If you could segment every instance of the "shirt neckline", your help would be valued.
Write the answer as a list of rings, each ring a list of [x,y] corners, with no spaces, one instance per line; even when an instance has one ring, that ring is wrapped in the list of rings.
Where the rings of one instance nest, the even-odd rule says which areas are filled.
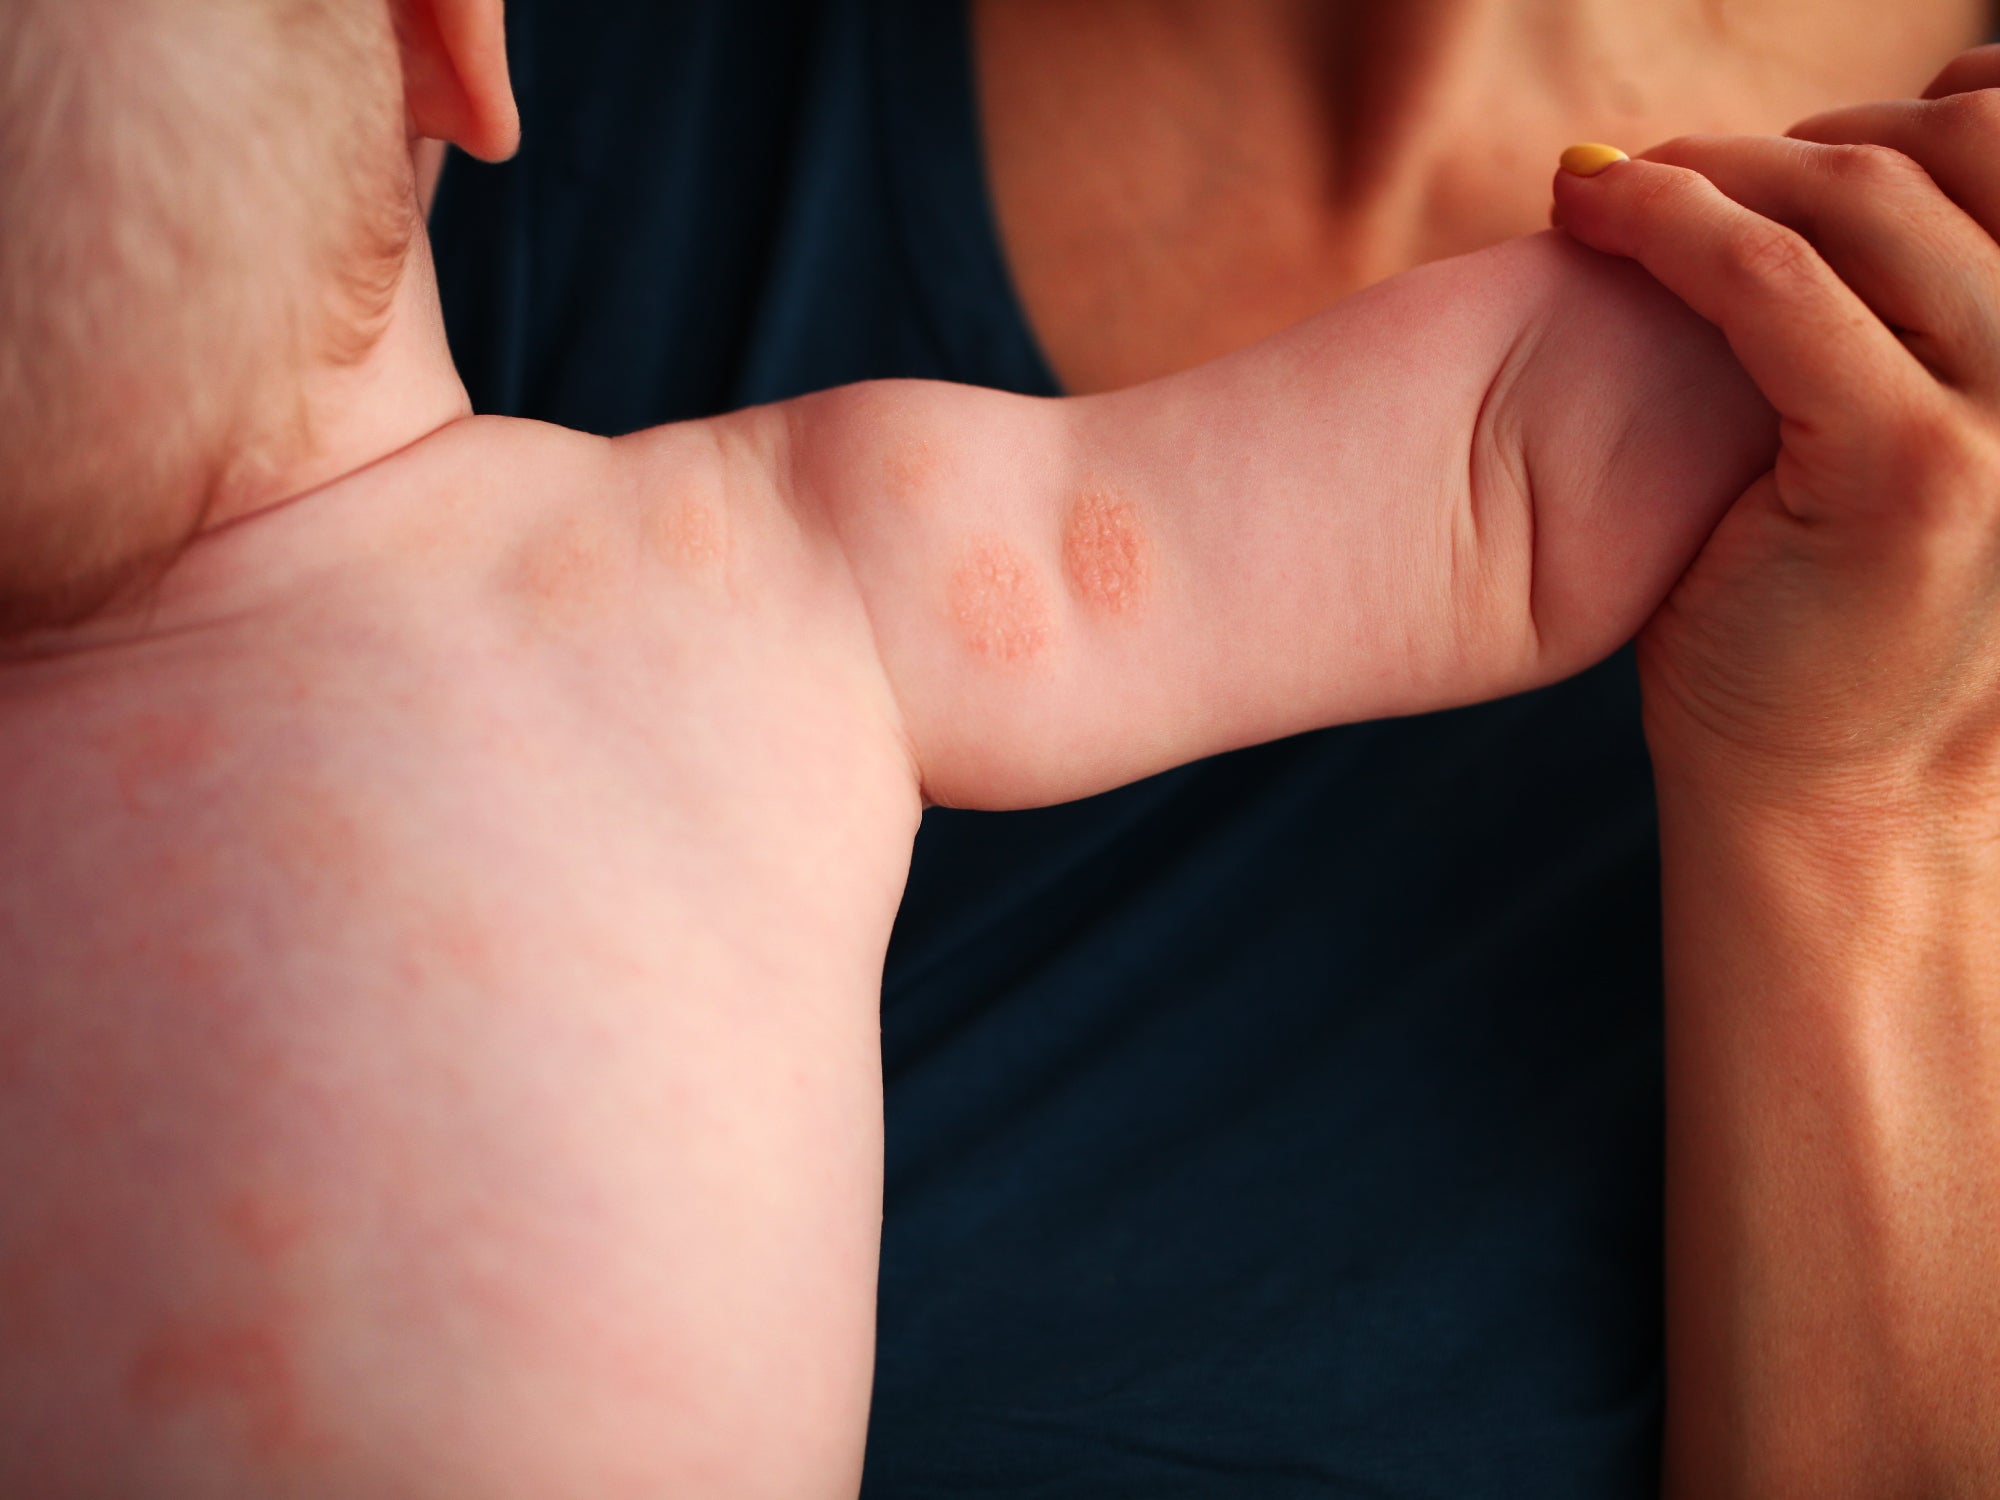
[[[883,107],[881,114],[882,147],[889,162],[894,214],[931,337],[953,375],[1025,394],[1055,397],[1063,390],[1035,334],[1007,263],[991,192],[980,122],[968,0],[875,0],[872,31]]]

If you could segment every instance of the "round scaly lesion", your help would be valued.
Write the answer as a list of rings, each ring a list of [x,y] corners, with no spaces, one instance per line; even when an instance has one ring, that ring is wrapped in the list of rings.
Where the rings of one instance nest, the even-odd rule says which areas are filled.
[[[1146,595],[1150,574],[1149,548],[1134,506],[1107,487],[1097,486],[1085,489],[1072,504],[1064,522],[1062,544],[1063,569],[1070,593],[1084,608],[1101,615],[1129,615],[1139,607]]]
[[[1050,644],[1054,630],[1047,589],[1034,564],[1008,542],[990,539],[977,543],[954,572],[950,587],[950,613],[962,643],[976,656],[1001,664],[1020,664],[1044,654]]]

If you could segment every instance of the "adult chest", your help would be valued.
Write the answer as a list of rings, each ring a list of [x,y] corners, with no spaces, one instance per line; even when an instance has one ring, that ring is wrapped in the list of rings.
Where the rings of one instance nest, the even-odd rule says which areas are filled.
[[[1699,27],[1668,6],[1626,18],[1615,33],[1470,6],[1287,6],[974,0],[972,34],[982,136],[1003,250],[1023,306],[1052,367],[1072,392],[1120,387],[1210,359],[1274,332],[1383,277],[1547,226],[1548,178],[1560,148],[1576,139],[1612,139],[1632,149],[1684,133],[1774,133],[1824,108],[1917,92],[1950,56],[1992,34],[1996,18],[1987,0],[1926,0],[1892,9],[1848,0],[1804,9],[1766,0]]]

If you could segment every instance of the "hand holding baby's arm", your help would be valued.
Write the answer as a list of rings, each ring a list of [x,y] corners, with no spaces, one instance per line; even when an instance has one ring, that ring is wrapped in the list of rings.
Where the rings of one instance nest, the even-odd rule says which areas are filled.
[[[1564,174],[1555,186],[1565,225],[1589,245],[1634,257],[1724,330],[1784,423],[1777,461],[1745,490],[1641,640],[1640,667],[1662,819],[1668,1070],[1666,1494],[1679,1498],[2000,1494],[2000,881],[2000,202],[2000,46],[1965,53],[1918,99],[1815,116],[1785,138],[1683,138],[1588,178]]]
[[[953,805],[1015,807],[1079,797],[1211,753],[1324,725],[1467,703],[1555,680],[1605,655],[1635,632],[1694,553],[1724,505],[1768,456],[1772,423],[1714,332],[1634,270],[1544,235],[1397,277],[1266,343],[1182,375],[1111,395],[1057,403],[913,381],[850,387],[791,407],[794,472],[803,503],[838,532],[863,590],[928,795]]]

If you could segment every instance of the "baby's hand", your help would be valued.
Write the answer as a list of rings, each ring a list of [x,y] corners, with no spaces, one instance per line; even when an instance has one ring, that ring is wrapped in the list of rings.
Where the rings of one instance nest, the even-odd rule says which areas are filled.
[[[1571,157],[1555,188],[1561,224],[1585,245],[1635,260],[1726,334],[1739,361],[1783,419],[1777,464],[1739,499],[1640,641],[1649,738],[1660,775],[1763,805],[1871,816],[1904,810],[1963,817],[1971,807],[2000,808],[2000,243],[2000,45],[1962,54],[1920,100],[1869,105],[1814,117],[1783,138],[1683,138],[1609,167]]]

